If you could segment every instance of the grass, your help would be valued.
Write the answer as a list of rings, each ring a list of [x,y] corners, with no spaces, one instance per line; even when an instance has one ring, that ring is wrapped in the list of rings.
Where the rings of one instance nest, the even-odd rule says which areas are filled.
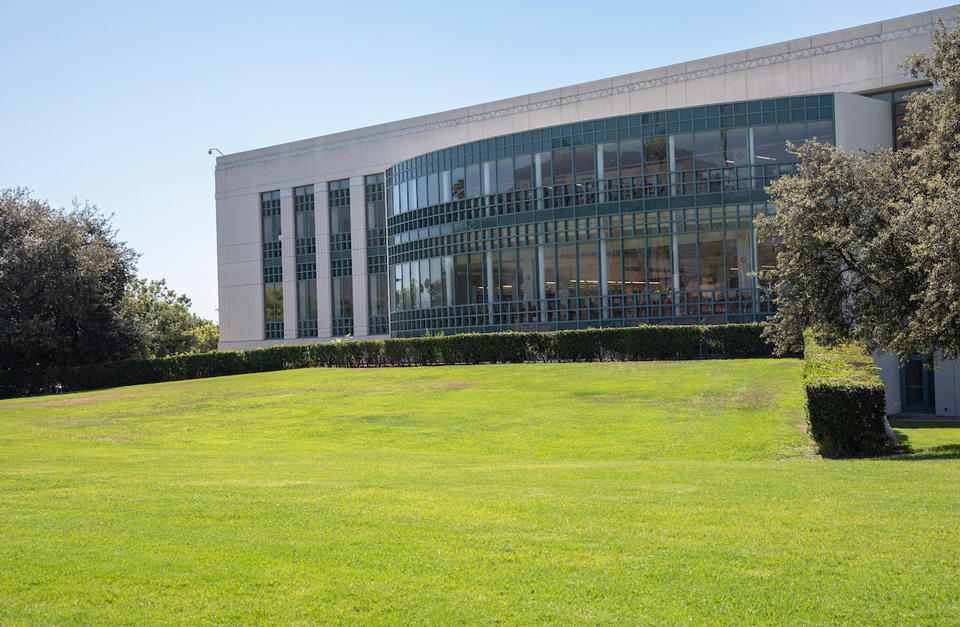
[[[578,625],[901,625],[960,625],[960,544],[958,540],[960,429],[895,424],[917,454],[876,460],[831,461],[816,459],[803,428],[798,362],[789,360],[520,365],[359,370],[304,370],[172,383],[43,398],[0,401],[0,625],[398,625]]]

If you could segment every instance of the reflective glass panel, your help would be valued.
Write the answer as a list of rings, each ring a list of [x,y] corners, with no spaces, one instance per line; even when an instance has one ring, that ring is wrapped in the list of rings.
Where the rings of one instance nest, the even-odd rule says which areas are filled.
[[[646,293],[645,262],[645,238],[640,238],[624,238],[623,243],[623,250],[622,255],[623,263],[624,293]]]
[[[776,126],[765,126],[749,128],[751,141],[753,149],[753,157],[751,163],[759,165],[772,164],[778,159],[777,134]]]
[[[672,278],[670,240],[670,235],[660,235],[647,238],[647,252],[649,291],[654,292],[665,292],[672,291]]]
[[[595,155],[595,146],[582,146],[575,148],[574,154],[575,158],[575,179],[579,182],[596,180]]]
[[[603,162],[603,177],[609,179],[615,179],[619,177],[618,168],[618,147],[616,143],[608,143],[601,146]]]
[[[705,168],[717,168],[724,167],[722,144],[720,131],[712,131],[700,132],[695,134],[696,149],[696,166],[698,169]]]
[[[779,145],[779,160],[782,162],[796,161],[798,159],[797,155],[790,152],[786,144],[790,142],[797,148],[805,142],[806,136],[805,125],[802,121],[798,123],[784,124],[779,125],[778,129]]]
[[[667,151],[667,137],[648,137],[643,140],[643,160],[645,169],[647,174],[665,172],[668,166]],[[621,157],[621,167],[623,167],[622,155]]]
[[[559,185],[573,183],[572,160],[572,149],[562,149],[554,151],[554,183]]]
[[[481,191],[480,184],[480,164],[474,164],[466,167],[466,190],[467,198],[474,198],[479,196]]]
[[[535,183],[536,187],[549,186],[553,184],[552,169],[552,162],[551,153],[546,152],[544,153],[538,153],[534,155],[535,174],[536,178]]]
[[[747,128],[722,130],[721,132],[723,146],[723,161],[726,166],[738,166],[747,165],[749,161],[749,157],[747,137]]]
[[[642,139],[620,141],[619,154],[621,176],[625,177],[632,176],[638,176],[642,174],[643,151]]]
[[[700,278],[700,289],[707,290],[724,289],[725,272],[724,267],[724,250],[722,232],[717,231],[699,233],[698,261]]]
[[[693,149],[693,135],[689,134],[671,135],[669,139],[670,155],[671,170],[689,170],[694,168]]]
[[[497,177],[498,182],[497,189],[499,193],[506,193],[514,190],[514,170],[512,158],[498,160],[497,165],[498,172]]]
[[[533,185],[532,155],[521,155],[516,158],[515,163],[515,185],[516,189],[530,189]]]

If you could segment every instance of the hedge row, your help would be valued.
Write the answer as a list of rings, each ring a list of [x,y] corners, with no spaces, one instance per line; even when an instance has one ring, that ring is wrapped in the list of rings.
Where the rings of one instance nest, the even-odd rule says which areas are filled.
[[[498,363],[534,361],[662,360],[676,359],[772,357],[772,347],[762,336],[761,326],[757,324],[716,326],[649,326],[528,333],[509,332],[378,340],[346,341],[300,345],[290,345],[236,352],[217,352],[44,370],[0,372],[0,397],[4,398],[140,384],[309,367],[365,367]]]
[[[884,387],[871,358],[862,348],[851,345],[830,348],[817,345],[809,334],[805,339],[803,382],[806,399],[809,430],[822,456],[836,458],[873,456],[891,452],[892,445],[886,436],[886,420]]]

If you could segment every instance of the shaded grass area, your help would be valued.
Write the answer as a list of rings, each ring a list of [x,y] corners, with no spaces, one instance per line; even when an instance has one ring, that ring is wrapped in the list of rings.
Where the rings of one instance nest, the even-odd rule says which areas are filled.
[[[955,459],[825,461],[814,458],[803,428],[798,362],[787,360],[510,365],[376,370],[303,370],[156,385],[0,403],[0,625],[143,624],[450,624],[639,624],[689,625],[957,624],[959,591],[956,523],[960,466]],[[960,442],[945,435],[914,450]]]

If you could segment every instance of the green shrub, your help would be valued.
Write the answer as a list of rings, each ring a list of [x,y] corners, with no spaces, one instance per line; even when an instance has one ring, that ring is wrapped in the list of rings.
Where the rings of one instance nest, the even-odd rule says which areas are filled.
[[[12,397],[229,375],[311,367],[367,367],[451,364],[509,363],[540,361],[650,360],[772,356],[771,348],[762,337],[760,324],[717,326],[649,326],[574,330],[538,333],[507,332],[482,334],[476,333],[396,339],[351,341],[339,340],[323,343],[278,346],[235,352],[214,352],[37,371],[0,371],[0,397]]]
[[[803,372],[803,385],[806,399],[809,430],[822,456],[835,458],[872,456],[890,452],[891,445],[884,434],[886,425],[884,387],[869,356],[864,349],[853,345],[826,347],[816,345],[811,336],[806,336]]]

